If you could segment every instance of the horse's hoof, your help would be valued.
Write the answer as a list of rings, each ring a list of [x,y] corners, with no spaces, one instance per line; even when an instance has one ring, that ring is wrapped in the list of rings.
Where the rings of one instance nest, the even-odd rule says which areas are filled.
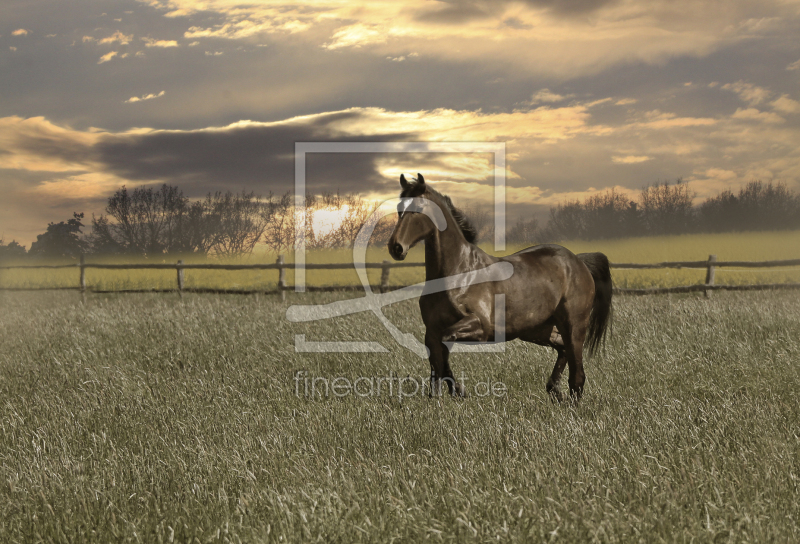
[[[546,385],[546,390],[549,395],[551,399],[554,403],[561,403],[563,400],[563,395],[559,389],[558,382],[554,382],[549,379]]]

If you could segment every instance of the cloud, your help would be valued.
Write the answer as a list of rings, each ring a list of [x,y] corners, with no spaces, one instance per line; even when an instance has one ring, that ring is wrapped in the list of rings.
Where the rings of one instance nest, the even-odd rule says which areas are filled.
[[[533,24],[526,23],[518,18],[512,16],[502,21],[502,26],[504,27],[511,28],[517,30],[529,30],[533,28]]]
[[[659,110],[646,111],[643,115],[643,119],[636,120],[628,125],[627,128],[643,128],[659,130],[680,128],[710,126],[718,123],[717,119],[704,117],[679,117],[675,114],[671,112],[663,112]]]
[[[102,64],[107,62],[111,60],[116,56],[118,55],[118,52],[114,51],[112,51],[100,57],[98,64]]]
[[[747,109],[738,108],[732,116],[733,119],[762,122],[764,123],[777,124],[784,123],[786,120],[782,117],[772,112],[764,112],[754,108],[745,108]]]
[[[56,199],[60,190],[95,197],[121,185],[168,183],[178,185],[191,197],[226,188],[282,193],[294,187],[294,141],[506,141],[509,194],[513,206],[546,206],[574,195],[584,196],[612,185],[633,190],[653,181],[684,176],[703,197],[753,178],[786,180],[791,187],[800,187],[800,159],[792,142],[800,141],[800,128],[790,115],[800,106],[797,101],[771,90],[768,85],[740,81],[726,89],[746,101],[737,111],[686,107],[684,102],[643,98],[617,98],[622,93],[609,89],[614,99],[587,91],[594,101],[583,101],[552,85],[533,94],[539,104],[517,110],[465,108],[341,108],[269,122],[243,121],[193,129],[78,130],[41,118],[0,120],[0,170],[32,176],[25,189],[32,207],[34,193]],[[492,168],[491,156],[456,156],[421,153],[410,155],[351,156],[324,154],[307,157],[308,180],[314,191],[352,188],[374,196],[394,194],[398,172],[424,172],[465,205],[489,200]],[[146,119],[147,110],[170,113],[163,100],[148,107],[117,108],[132,113],[131,119]],[[165,93],[132,96],[126,103],[154,100]],[[330,57],[342,57],[315,47],[308,49]],[[196,99],[187,108],[202,107],[203,101]],[[382,66],[390,65],[383,56],[375,60]],[[530,79],[517,88],[530,90]],[[686,78],[684,74],[674,84],[679,87]],[[422,69],[429,59],[414,66]],[[568,106],[558,103],[570,97]],[[99,208],[75,208],[90,212]],[[757,107],[748,101],[761,100]]]
[[[140,38],[145,42],[145,46],[149,48],[152,47],[165,48],[174,47],[178,47],[178,44],[176,40],[158,40],[147,37]]]
[[[20,28],[15,30],[10,34],[13,36],[26,36],[31,32],[23,28]]]
[[[18,116],[0,118],[0,147],[3,151],[0,155],[0,169],[60,173],[86,169],[91,164],[90,155],[90,148],[99,141],[100,135],[92,132],[75,130],[57,125],[41,117],[36,117],[25,119]]]
[[[789,114],[793,114],[800,113],[800,102],[794,100],[790,98],[788,94],[783,94],[782,96],[775,100],[770,103],[773,108],[783,113]]]
[[[741,80],[739,82],[726,84],[721,87],[724,90],[729,90],[735,92],[744,101],[751,105],[757,105],[767,100],[772,94],[769,90]]]
[[[531,95],[531,99],[527,103],[533,105],[543,103],[551,103],[563,101],[574,96],[575,95],[562,95],[551,92],[549,89],[545,88]]]
[[[640,156],[628,155],[626,156],[613,156],[611,161],[617,164],[636,164],[652,160],[652,157],[646,156]]]
[[[690,0],[656,0],[648,3],[614,0],[536,0],[488,2],[484,0],[407,0],[369,4],[323,0],[290,4],[276,0],[245,3],[227,0],[145,0],[171,20],[207,17],[215,24],[195,23],[184,32],[186,38],[210,37],[243,40],[285,33],[297,34],[297,41],[331,50],[357,48],[382,58],[405,55],[410,39],[427,57],[446,62],[488,62],[512,65],[527,72],[567,78],[596,73],[612,66],[641,63],[659,66],[669,59],[687,56],[702,57],[737,43],[778,34],[792,27],[796,14],[788,3],[733,0],[721,11],[715,3]]]
[[[383,43],[387,41],[387,36],[383,29],[376,25],[367,25],[362,23],[358,23],[350,26],[339,28],[331,37],[331,41],[323,45],[324,48],[331,50],[352,47],[363,47],[361,46]]]
[[[786,66],[786,70],[792,71],[793,70],[799,70],[800,68],[800,60],[798,60]]]
[[[133,35],[126,35],[119,31],[117,31],[111,35],[105,38],[99,39],[98,44],[120,43],[122,45],[129,44],[133,38]],[[84,37],[84,41],[86,41],[86,37]]]
[[[583,15],[589,13],[595,12],[607,6],[619,3],[618,0],[525,0],[523,1],[531,6],[545,8],[561,15]]]
[[[104,200],[126,181],[105,172],[88,172],[79,174],[56,178],[44,181],[28,190],[32,197],[39,199],[44,198],[49,201],[63,203],[64,200],[81,201],[96,199]]]
[[[258,17],[242,19],[236,16],[229,22],[208,27],[192,26],[184,33],[184,38],[221,38],[233,40],[245,39],[262,34],[269,34],[279,32],[283,32],[291,34],[302,32],[309,28],[310,24],[302,19],[285,15],[292,10],[288,9],[276,9],[268,13],[260,12]]]
[[[17,51],[17,47],[13,46],[9,46],[9,50],[12,51]]]
[[[137,96],[132,97],[125,101],[125,103],[133,103],[143,101],[150,100],[161,97],[165,95],[165,91],[163,90],[156,94],[153,93],[144,95],[140,97],[135,97]]]

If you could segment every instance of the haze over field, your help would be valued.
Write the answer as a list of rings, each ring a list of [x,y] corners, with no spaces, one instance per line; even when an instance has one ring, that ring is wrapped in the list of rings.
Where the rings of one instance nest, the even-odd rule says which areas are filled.
[[[485,2],[479,0],[279,3],[270,1],[176,0],[59,2],[7,0],[0,7],[0,236],[29,246],[48,222],[67,220],[73,212],[101,213],[109,195],[122,185],[174,183],[192,198],[221,189],[282,193],[293,188],[295,141],[507,141],[508,210],[510,218],[612,187],[633,192],[652,182],[684,177],[700,200],[756,179],[783,181],[793,191],[800,189],[800,4],[795,0],[717,2],[608,0]],[[309,158],[307,178],[311,191],[356,191],[373,198],[395,194],[398,173],[421,171],[460,204],[490,202],[493,167],[488,156],[317,155]]]

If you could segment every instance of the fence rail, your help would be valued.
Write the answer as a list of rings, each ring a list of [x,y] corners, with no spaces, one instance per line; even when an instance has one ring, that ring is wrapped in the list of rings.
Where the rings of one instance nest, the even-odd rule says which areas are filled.
[[[84,298],[87,291],[97,293],[178,293],[182,296],[184,292],[190,293],[245,294],[279,294],[284,300],[286,291],[293,288],[286,283],[286,270],[294,269],[294,264],[285,262],[284,256],[280,255],[274,264],[188,264],[179,259],[175,264],[167,263],[143,264],[139,263],[119,264],[87,263],[83,254],[78,263],[59,265],[22,265],[0,266],[0,270],[15,269],[47,269],[78,268],[80,273],[78,287],[27,288],[0,287],[0,290],[13,291],[52,290],[79,290]],[[719,290],[748,291],[757,290],[800,289],[800,283],[759,284],[747,285],[715,285],[715,270],[720,267],[759,268],[791,267],[800,266],[800,259],[764,261],[717,261],[716,255],[710,255],[708,260],[653,263],[609,263],[612,269],[707,269],[705,283],[685,286],[641,289],[615,288],[613,293],[638,295],[701,292],[708,296],[711,292]],[[92,268],[96,269],[119,270],[127,269],[176,270],[177,289],[150,289],[102,290],[87,288],[85,271]],[[185,288],[184,270],[278,270],[277,288],[273,290],[236,290],[205,288]],[[364,263],[366,269],[382,269],[380,284],[369,286],[376,291],[385,292],[405,286],[389,286],[390,269],[424,267],[424,262],[396,262],[384,261],[380,263]],[[356,269],[353,263],[310,264],[303,265],[306,270],[337,270]],[[330,291],[351,291],[364,289],[362,285],[345,285],[341,286],[306,286],[306,290],[311,292]]]

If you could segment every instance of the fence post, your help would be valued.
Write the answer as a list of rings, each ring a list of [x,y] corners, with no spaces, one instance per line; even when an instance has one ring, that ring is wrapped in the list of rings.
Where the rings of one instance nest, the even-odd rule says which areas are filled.
[[[182,299],[183,296],[184,282],[184,269],[182,268],[183,260],[178,260],[176,268],[177,270],[177,282],[179,295]]]
[[[85,268],[85,258],[84,254],[80,254],[80,284],[81,300],[84,304],[86,301],[86,296],[85,291],[86,291]]]
[[[715,283],[715,268],[714,264],[717,260],[717,256],[713,254],[709,255],[707,267],[707,273],[705,281],[705,286],[713,286]],[[704,290],[704,295],[709,298],[711,294],[711,290]]]
[[[277,259],[276,264],[279,265],[279,271],[278,288],[282,301],[285,301],[286,297],[286,274],[285,269],[283,266],[285,263],[283,254],[280,254]]]
[[[384,260],[382,264],[382,269],[380,283],[380,292],[384,293],[388,292],[388,285],[390,270],[390,261]]]

